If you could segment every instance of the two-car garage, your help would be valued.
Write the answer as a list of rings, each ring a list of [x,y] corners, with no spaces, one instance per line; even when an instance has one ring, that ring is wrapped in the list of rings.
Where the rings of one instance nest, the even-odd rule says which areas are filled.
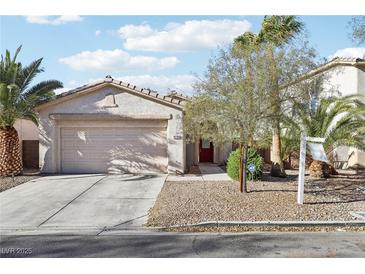
[[[98,126],[90,127],[63,127],[60,129],[61,145],[61,173],[137,173],[141,172],[150,173],[166,173],[168,164],[167,151],[167,137],[166,135],[167,121],[141,121],[125,122],[119,122],[114,126],[102,127],[102,123],[94,123]]]

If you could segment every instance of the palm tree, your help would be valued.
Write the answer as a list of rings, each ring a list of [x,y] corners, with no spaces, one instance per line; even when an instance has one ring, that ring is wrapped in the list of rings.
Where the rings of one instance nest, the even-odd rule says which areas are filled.
[[[37,114],[33,109],[39,102],[51,99],[54,95],[54,90],[63,87],[61,82],[54,80],[42,81],[35,85],[30,87],[32,80],[40,73],[44,71],[41,67],[43,57],[32,62],[27,66],[23,67],[16,59],[22,47],[18,47],[12,59],[9,51],[7,50],[5,56],[1,55],[0,66],[0,176],[16,175],[22,172],[22,166],[21,153],[18,135],[14,127],[16,119],[29,119],[38,125],[38,118]]]
[[[303,25],[295,16],[265,16],[262,25],[260,32],[258,34],[258,40],[260,43],[265,45],[268,63],[269,85],[271,89],[272,121],[272,159],[271,176],[286,177],[283,161],[281,157],[281,143],[280,132],[281,110],[281,103],[279,89],[279,73],[277,61],[275,57],[275,49],[280,47],[290,42],[296,35],[302,31]]]
[[[288,127],[288,132],[297,139],[295,143],[299,144],[300,131],[305,131],[308,136],[325,138],[324,147],[327,155],[330,155],[334,150],[340,146],[347,146],[356,148],[360,150],[365,150],[365,104],[360,101],[358,96],[353,95],[340,98],[333,97],[325,99],[321,99],[316,111],[312,111],[300,104],[295,104],[297,115],[293,118],[285,117],[284,122]],[[327,177],[326,170],[327,166],[319,161],[313,161],[309,168],[311,174],[315,174],[315,168],[321,167],[319,177]]]

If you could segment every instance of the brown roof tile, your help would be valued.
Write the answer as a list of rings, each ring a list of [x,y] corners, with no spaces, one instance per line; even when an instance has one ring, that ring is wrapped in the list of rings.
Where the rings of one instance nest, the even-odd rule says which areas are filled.
[[[169,104],[173,104],[182,107],[180,106],[184,105],[184,99],[180,100],[177,100],[168,96],[159,95],[156,91],[153,91],[149,89],[143,88],[139,88],[136,86],[129,83],[118,80],[115,79],[108,75],[102,80],[98,81],[88,84],[84,85],[60,94],[56,96],[56,97],[53,101],[85,90],[94,87],[108,83],[125,88],[126,88],[134,92],[140,93],[144,95],[144,96],[148,96],[152,98],[160,100]],[[47,102],[42,102],[38,105],[42,105],[51,101],[45,101]]]

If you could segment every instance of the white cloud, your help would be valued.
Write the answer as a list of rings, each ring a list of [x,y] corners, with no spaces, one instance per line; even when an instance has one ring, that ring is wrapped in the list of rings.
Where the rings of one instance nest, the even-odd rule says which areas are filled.
[[[147,74],[145,75],[131,75],[127,76],[115,77],[117,79],[139,86],[139,87],[150,88],[159,92],[163,94],[167,93],[169,90],[176,90],[186,95],[193,95],[193,89],[192,84],[196,81],[196,77],[192,75],[185,74],[168,76],[164,75],[153,76]]]
[[[101,30],[96,30],[95,32],[95,36],[99,36],[101,34]]]
[[[122,39],[124,39],[124,47],[131,50],[158,51],[185,51],[209,48],[215,48],[219,45],[223,45],[232,42],[234,38],[250,29],[251,25],[247,20],[231,20],[226,19],[222,20],[196,20],[186,21],[183,23],[168,23],[162,30],[152,29],[150,25],[146,24],[138,25],[127,25],[123,26],[119,29],[119,33]]]
[[[58,25],[65,24],[71,22],[78,22],[83,20],[83,18],[77,15],[64,15],[60,16],[28,16],[27,15],[26,20],[28,23],[39,24],[54,25]]]
[[[119,29],[119,33],[122,37],[127,38],[136,38],[149,35],[154,34],[154,32],[150,26],[146,24],[142,25],[128,25],[124,26]]]
[[[104,70],[119,71],[132,69],[158,70],[175,67],[180,61],[175,57],[169,57],[159,58],[139,55],[135,56],[132,56],[128,53],[120,49],[106,50],[99,49],[95,51],[84,51],[68,57],[60,58],[58,61],[69,66],[73,69],[78,71],[89,70]]]
[[[339,57],[358,58],[365,58],[365,48],[364,48],[358,47],[360,48],[346,48],[338,50],[332,55],[328,56],[330,60],[334,58],[335,57]]]

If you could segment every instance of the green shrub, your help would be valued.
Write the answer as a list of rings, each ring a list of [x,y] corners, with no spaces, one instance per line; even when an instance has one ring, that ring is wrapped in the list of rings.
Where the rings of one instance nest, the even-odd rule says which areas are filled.
[[[252,174],[247,169],[246,172],[247,175],[249,180],[251,180],[253,174],[253,179],[257,179],[261,178],[263,170],[264,162],[262,157],[258,154],[256,150],[248,148],[248,152],[247,163],[247,168],[251,164],[255,164],[256,168],[256,171]],[[239,149],[234,150],[236,151],[232,151],[228,159],[227,164],[227,174],[234,180],[239,180],[239,173],[240,157],[240,153]]]

